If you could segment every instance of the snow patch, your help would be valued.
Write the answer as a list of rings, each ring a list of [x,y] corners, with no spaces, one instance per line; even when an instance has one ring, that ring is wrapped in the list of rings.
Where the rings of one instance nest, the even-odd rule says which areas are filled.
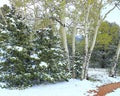
[[[10,32],[7,30],[2,30],[1,33],[5,34]]]
[[[76,9],[74,5],[70,5],[68,8],[71,12],[75,10]]]
[[[40,59],[37,54],[34,54],[30,55],[30,57],[36,59]]]
[[[12,46],[8,45],[7,48],[8,49],[12,49]]]
[[[12,22],[14,22],[16,21],[12,18],[8,17]]]
[[[1,89],[0,87],[0,96],[8,96],[9,93],[9,96],[88,96],[84,93],[87,91],[92,88],[94,88],[92,84],[92,82],[86,80],[82,81],[74,79],[70,79],[69,82],[65,82],[54,84],[50,84],[46,85],[44,84],[37,86],[36,86],[22,90],[15,90],[17,89],[12,90],[6,89]]]
[[[41,54],[42,52],[43,51],[39,51],[38,54]]]
[[[13,21],[11,24],[12,25],[15,27],[16,27],[16,25]]]
[[[46,62],[42,62],[39,64],[41,67],[45,66],[43,67],[48,67],[47,63]]]
[[[14,49],[18,51],[23,51],[23,47],[17,46],[12,46],[8,45],[7,48],[8,49]]]
[[[16,57],[12,57],[10,58],[16,60]]]
[[[23,47],[17,46],[15,46],[15,49],[19,51],[22,51],[23,49]]]
[[[51,50],[56,51],[60,51],[60,49],[58,48],[51,48]]]
[[[58,65],[62,65],[61,66],[65,64],[61,63],[63,62],[59,62]]]
[[[106,96],[120,96],[120,88],[117,89],[112,92],[107,94]]]

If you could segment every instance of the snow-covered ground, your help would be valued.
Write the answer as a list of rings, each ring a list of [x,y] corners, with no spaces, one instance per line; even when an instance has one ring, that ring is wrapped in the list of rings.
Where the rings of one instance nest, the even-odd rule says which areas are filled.
[[[83,81],[71,79],[71,80],[68,81],[70,82],[65,82],[54,84],[44,85],[36,86],[22,90],[14,90],[4,89],[0,89],[0,96],[86,96],[85,94],[87,90],[91,89],[91,88],[93,89],[94,87],[92,82],[86,81],[85,80]]]
[[[14,89],[12,90],[8,89],[4,89],[0,88],[0,96],[87,96],[89,94],[89,96],[93,96],[94,95],[87,92],[90,90],[95,89],[96,89],[98,85],[99,86],[109,83],[116,82],[120,82],[120,77],[115,78],[111,78],[107,76],[107,73],[105,69],[90,69],[89,72],[89,76],[91,76],[91,81],[85,80],[74,79],[70,79],[69,82],[62,82],[54,84],[44,84],[37,86],[30,87],[22,90]],[[120,94],[119,89],[117,92],[117,90],[113,93],[110,94],[118,94],[119,91],[119,95]],[[107,96],[120,96],[118,95],[112,95],[108,94]]]
[[[107,96],[120,96],[120,88],[116,89],[118,90],[114,90],[114,92],[112,92],[106,95]]]

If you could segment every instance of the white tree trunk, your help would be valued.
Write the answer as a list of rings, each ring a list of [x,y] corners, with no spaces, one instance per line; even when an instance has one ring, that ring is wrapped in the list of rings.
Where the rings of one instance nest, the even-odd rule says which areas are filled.
[[[90,49],[89,51],[89,39],[88,41],[89,37],[88,39],[88,33],[85,35],[86,42],[84,43],[86,43],[85,47],[86,45],[85,49],[86,51],[84,65],[83,63],[82,75],[81,79],[87,79],[88,77],[88,73],[89,63],[93,50],[94,49],[97,36],[99,27],[100,27],[101,21],[101,19],[99,19],[96,26],[94,35]],[[87,30],[85,31],[89,32]]]
[[[113,65],[110,71],[110,74],[108,74],[112,77],[114,77],[116,74],[116,69],[118,62],[118,61],[120,54],[120,40],[116,51],[116,56],[115,54],[113,61],[114,59]]]
[[[67,1],[63,0],[59,3],[61,3],[61,7],[60,5],[61,11],[60,16],[60,20],[62,24],[60,27],[61,37],[62,35],[61,39],[62,37],[63,45],[66,55],[67,59],[67,68],[70,73],[71,68],[70,67],[70,62],[69,53],[67,39],[67,34],[66,30],[65,26],[66,28],[65,24],[66,10],[66,2]]]
[[[1,7],[0,9],[0,14],[1,14],[3,19],[4,19],[5,24],[7,25],[7,22],[5,18],[3,13],[2,12]]]
[[[85,30],[84,28],[85,32],[85,59],[83,64],[82,69],[81,79],[87,79],[88,77],[88,73],[89,63],[91,56],[92,53],[94,48],[97,36],[99,27],[100,27],[101,21],[100,12],[103,6],[101,6],[103,1],[104,0],[101,0],[99,4],[100,6],[99,5],[100,9],[99,7],[98,11],[97,15],[98,14],[95,20],[97,20],[97,22],[96,26],[94,30],[95,30],[94,35],[92,40],[92,44],[90,46],[89,41],[88,31],[89,27],[87,23],[89,23],[89,18],[88,20],[90,13],[90,11],[92,7],[91,3],[90,5],[87,5],[89,6],[85,9],[87,10],[85,16]],[[104,20],[109,13],[116,8],[115,7],[115,6],[111,9],[104,15],[103,20]],[[94,11],[93,9],[92,11]],[[89,49],[90,47],[90,51]]]
[[[72,73],[72,77],[75,78],[76,76],[75,69],[75,65],[74,67],[75,63],[74,65],[75,57],[75,38],[76,30],[76,26],[74,26],[74,28],[72,36],[72,67],[73,65]]]
[[[92,43],[88,56],[86,68],[86,73],[85,77],[86,75],[85,79],[89,78],[87,77],[88,75],[89,62],[94,48],[95,46],[96,41],[99,27],[100,27],[101,22],[100,18],[97,23],[97,26],[96,26],[94,35]]]
[[[66,34],[65,27],[61,26],[60,28],[60,32],[62,37],[61,36],[63,44],[63,45],[65,52],[65,54],[67,58],[67,64],[68,62],[67,67],[67,68],[69,71],[70,73],[70,65],[69,52],[67,42],[67,38]]]
[[[67,69],[68,69],[68,71],[70,72],[70,58],[69,58],[69,50],[68,50],[68,44],[67,44],[67,33],[66,33],[66,29],[65,29],[65,16],[66,16],[66,12],[65,12],[65,6],[62,6],[63,9],[62,10],[60,15],[60,19],[63,25],[60,25],[60,33],[61,33],[61,38],[62,38],[63,46],[65,51],[65,54],[67,58],[67,62],[68,64],[67,64]],[[64,25],[64,26],[63,26]]]
[[[85,19],[85,27],[84,31],[85,35],[85,57],[84,62],[82,68],[81,80],[82,79],[86,79],[86,73],[87,75],[86,71],[86,68],[88,64],[87,65],[88,61],[88,53],[89,55],[88,51],[89,47],[89,42],[88,29],[88,23],[89,21],[88,20],[91,7],[92,6],[88,6],[86,13],[87,13]]]

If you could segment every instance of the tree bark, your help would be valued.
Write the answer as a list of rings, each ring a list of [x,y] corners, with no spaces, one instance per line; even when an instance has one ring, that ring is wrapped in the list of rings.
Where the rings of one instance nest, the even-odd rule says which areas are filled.
[[[116,76],[116,69],[118,62],[118,61],[120,54],[120,40],[117,48],[116,53],[116,54],[113,59],[114,63],[113,61],[113,65],[110,71],[110,72],[109,76],[112,77]]]
[[[89,45],[89,41],[88,32],[89,26],[86,24],[90,22],[89,21],[90,9],[92,8],[92,4],[88,5],[86,13],[87,13],[85,19],[85,58],[82,68],[82,72],[81,79],[87,79],[88,77],[88,73],[89,63],[91,56],[92,53],[94,48],[97,36],[99,27],[100,27],[101,21],[105,19],[108,14],[113,10],[115,9],[115,6],[106,13],[102,19],[101,20],[100,14],[100,10],[101,12],[102,6],[101,5],[103,0],[101,0],[99,4],[100,6],[100,8],[98,10],[99,13],[96,14],[98,14],[96,18],[99,19],[97,21],[97,23],[95,29],[94,36],[93,37],[91,46],[90,46]],[[95,22],[96,19],[93,21]],[[89,46],[90,48],[89,50]]]
[[[64,50],[65,50],[65,54],[67,58],[67,68],[70,73],[71,68],[70,67],[70,62],[69,53],[67,41],[67,38],[66,33],[67,35],[66,31],[65,26],[64,26],[60,25],[60,31],[63,44]],[[61,4],[61,8],[62,8],[60,16],[60,21],[61,21],[63,25],[65,25],[65,19],[66,15],[65,6],[66,2],[65,4],[66,1],[62,1]]]
[[[74,25],[74,28],[72,36],[72,67],[73,65],[72,73],[72,77],[75,78],[76,77],[75,68],[75,62],[74,64],[75,60],[75,37],[76,31],[76,27]]]
[[[90,59],[94,48],[97,36],[99,27],[100,27],[101,21],[100,17],[99,19],[96,26],[94,35],[93,40],[89,51],[89,43],[88,38],[89,40],[88,36],[88,32],[89,31],[85,30],[86,31],[85,40],[86,45],[84,46],[86,46],[85,49],[86,50],[85,53],[86,53],[85,56],[85,60],[83,66],[82,72],[82,76],[81,79],[87,79],[88,77],[88,71]],[[87,28],[86,27],[86,29],[87,29]]]
[[[61,36],[63,44],[63,45],[65,52],[65,54],[67,58],[67,64],[68,62],[67,67],[67,68],[69,71],[70,73],[70,64],[69,53],[67,43],[67,39],[66,34],[65,27],[61,26],[60,28],[60,32],[62,37]]]
[[[89,21],[88,20],[91,7],[92,6],[88,6],[86,13],[87,13],[85,19],[85,27],[84,31],[85,35],[85,57],[84,62],[82,68],[82,72],[81,79],[86,79],[87,77],[87,71],[86,73],[87,69],[87,66],[89,62],[88,61],[88,53],[89,55],[88,51],[89,47],[89,43],[88,30],[88,23]]]
[[[0,14],[1,14],[3,19],[4,19],[5,24],[7,25],[7,22],[1,9],[0,7]]]

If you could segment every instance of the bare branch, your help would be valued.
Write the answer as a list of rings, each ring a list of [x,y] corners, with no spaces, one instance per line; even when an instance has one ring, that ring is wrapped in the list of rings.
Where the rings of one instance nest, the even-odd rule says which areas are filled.
[[[50,19],[57,21],[58,23],[64,27],[66,27],[65,24],[64,25],[61,21],[54,17],[50,17]]]
[[[103,20],[107,17],[108,14],[116,8],[116,5],[111,9],[104,15]]]

